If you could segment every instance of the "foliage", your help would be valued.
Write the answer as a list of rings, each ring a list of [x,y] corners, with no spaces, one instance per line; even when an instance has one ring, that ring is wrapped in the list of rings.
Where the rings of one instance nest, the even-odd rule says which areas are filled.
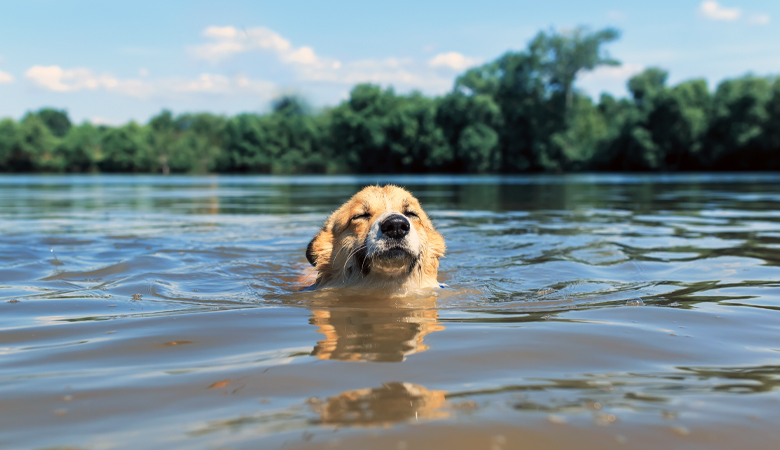
[[[452,91],[434,99],[417,93],[399,95],[392,89],[369,84],[356,85],[343,103],[317,112],[298,96],[286,95],[275,99],[268,114],[245,113],[230,117],[201,113],[174,114],[166,109],[143,124],[133,122],[115,127],[71,123],[66,111],[46,108],[26,114],[21,120],[0,119],[0,172],[109,172],[302,174],[327,173],[503,173],[617,170],[640,171],[712,170],[780,170],[780,79],[750,75],[721,82],[713,93],[701,78],[667,86],[668,72],[652,67],[628,80],[629,98],[618,99],[603,93],[597,102],[575,89],[576,78],[584,72],[618,64],[604,49],[620,35],[616,30],[579,28],[565,32],[547,31],[538,33],[523,51],[509,52],[490,62],[468,70],[456,79]]]

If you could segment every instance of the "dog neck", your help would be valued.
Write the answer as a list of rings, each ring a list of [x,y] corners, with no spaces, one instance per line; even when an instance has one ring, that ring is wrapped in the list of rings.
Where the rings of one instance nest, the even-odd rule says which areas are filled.
[[[355,259],[357,263],[348,267],[341,274],[319,273],[316,281],[315,288],[353,288],[371,290],[387,290],[427,288],[436,288],[440,285],[435,277],[427,276],[423,271],[421,266],[417,260],[400,264],[387,264],[377,265],[368,260]]]

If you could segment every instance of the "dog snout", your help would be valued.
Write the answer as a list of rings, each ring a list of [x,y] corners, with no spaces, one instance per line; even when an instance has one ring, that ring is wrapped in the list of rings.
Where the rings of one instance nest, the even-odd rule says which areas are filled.
[[[388,237],[394,239],[400,239],[406,236],[410,230],[410,223],[405,217],[399,214],[394,214],[381,221],[380,228],[381,232]]]

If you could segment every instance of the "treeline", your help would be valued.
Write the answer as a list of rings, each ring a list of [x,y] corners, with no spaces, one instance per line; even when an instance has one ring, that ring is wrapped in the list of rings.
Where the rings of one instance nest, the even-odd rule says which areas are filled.
[[[675,86],[667,86],[667,72],[653,67],[629,80],[630,98],[617,99],[604,93],[596,103],[573,87],[579,73],[604,65],[618,65],[602,48],[619,36],[612,28],[594,32],[581,28],[569,33],[540,32],[522,52],[509,52],[491,63],[471,69],[457,78],[450,93],[433,99],[420,94],[398,95],[392,90],[368,84],[356,85],[347,101],[314,114],[298,97],[284,97],[275,102],[270,113],[225,117],[206,113],[174,115],[165,110],[144,125],[133,122],[117,127],[72,124],[64,110],[44,109],[27,114],[21,121],[0,120],[0,172],[138,172],[177,173],[501,173],[587,171],[780,170],[780,78],[749,76],[724,81],[711,93],[704,79],[686,81]]]

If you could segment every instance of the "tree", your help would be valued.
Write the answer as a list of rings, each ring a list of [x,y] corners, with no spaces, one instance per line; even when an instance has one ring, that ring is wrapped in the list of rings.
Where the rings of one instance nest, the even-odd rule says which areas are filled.
[[[501,172],[516,172],[550,170],[555,171],[562,170],[569,165],[564,147],[571,150],[563,136],[576,119],[571,111],[575,104],[574,82],[579,73],[604,65],[618,65],[604,50],[602,46],[618,38],[618,32],[610,28],[594,32],[581,27],[569,32],[541,32],[530,42],[527,50],[523,52],[509,52],[495,61],[470,70],[457,79],[454,90],[465,95],[489,95],[499,107],[503,125],[498,129],[501,166]]]
[[[59,110],[51,108],[42,108],[35,113],[42,121],[55,137],[61,138],[64,137],[71,128],[72,124],[65,110]]]
[[[770,79],[749,75],[738,79],[726,80],[719,84],[714,95],[712,113],[706,140],[708,153],[704,156],[706,167],[718,170],[760,169],[766,168],[763,163],[764,144],[763,135],[767,127],[770,117],[768,109],[773,92]]]
[[[330,111],[329,116],[331,145],[342,152],[347,167],[354,172],[363,173],[383,173],[424,172],[429,170],[430,157],[441,153],[444,145],[444,137],[435,120],[436,115],[435,102],[417,93],[406,96],[399,96],[391,89],[382,90],[379,86],[364,84],[355,87],[351,92],[349,100]]]
[[[121,127],[111,128],[102,136],[101,143],[102,153],[98,161],[98,166],[101,171],[108,172],[148,172],[155,171],[159,167],[148,145],[144,129],[134,122],[130,123]]]
[[[271,159],[266,147],[268,136],[261,117],[253,114],[240,114],[228,120],[223,131],[224,150],[226,154],[225,168],[230,171],[270,173]]]
[[[15,169],[11,162],[12,155],[17,151],[19,142],[18,129],[17,123],[11,119],[2,119],[0,122],[0,171],[14,171]]]
[[[660,153],[660,168],[666,170],[693,169],[699,166],[699,161],[702,156],[703,140],[706,135],[712,100],[705,79],[686,81],[674,87],[660,92],[654,99],[654,106],[647,118],[647,126]]]
[[[591,33],[586,27],[578,27],[570,31],[558,32],[551,30],[548,34],[541,32],[529,43],[529,53],[534,54],[546,71],[546,75],[549,88],[562,92],[565,99],[565,106],[567,110],[573,106],[573,85],[578,74],[582,71],[592,70],[603,65],[615,66],[621,64],[616,60],[611,58],[607,52],[603,49],[603,45],[618,39],[620,33],[611,27]]]
[[[70,172],[87,172],[97,170],[96,162],[101,152],[101,134],[97,127],[88,122],[84,122],[83,124],[71,127],[69,131],[57,146],[56,153],[64,160],[63,169]]]
[[[780,77],[776,77],[772,85],[772,92],[770,101],[766,104],[767,116],[763,133],[763,148],[765,155],[764,159],[765,169],[769,169],[776,170],[780,169]]]
[[[18,172],[40,171],[49,172],[63,171],[64,161],[55,154],[56,139],[48,128],[37,114],[27,114],[19,124],[17,145],[9,160],[9,165],[13,171]]]
[[[177,148],[174,149],[170,164],[173,172],[185,172],[204,173],[216,171],[224,171],[228,164],[225,153],[222,149],[222,143],[223,131],[227,121],[225,117],[206,113],[198,113],[194,114],[181,114],[175,118],[175,127],[182,135],[177,142]],[[186,148],[193,149],[189,160],[185,160],[187,153]]]
[[[178,134],[171,111],[164,109],[161,113],[151,119],[148,124],[149,130],[148,137],[150,146],[156,158],[162,173],[166,175],[171,172],[169,161],[172,157],[171,153],[178,138]],[[181,171],[187,171],[187,168]]]
[[[629,80],[628,88],[632,95],[633,101],[632,107],[628,109],[619,134],[615,138],[608,151],[611,156],[608,160],[606,168],[610,170],[657,170],[663,168],[664,154],[653,138],[653,134],[648,127],[648,119],[655,108],[657,99],[666,89],[665,84],[669,73],[659,68],[649,68]]]
[[[462,90],[456,90],[443,98],[438,107],[436,119],[448,143],[448,147],[443,147],[441,152],[433,153],[432,158],[435,167],[447,172],[465,172],[474,173],[497,172],[502,169],[502,160],[499,131],[503,125],[503,118],[500,108],[490,95],[477,93],[473,90],[466,91],[472,94],[468,95]]]

